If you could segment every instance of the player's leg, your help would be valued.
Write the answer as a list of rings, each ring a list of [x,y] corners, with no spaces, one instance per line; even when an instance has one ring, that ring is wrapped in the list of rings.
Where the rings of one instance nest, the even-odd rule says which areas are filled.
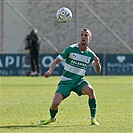
[[[35,70],[34,61],[34,57],[31,53],[31,64],[32,72],[36,71]]]
[[[55,93],[55,94],[52,104],[50,108],[50,114],[51,118],[55,118],[56,115],[58,111],[58,107],[61,102],[64,98],[64,96],[63,95],[59,93]]]
[[[50,115],[51,117],[47,119],[42,121],[40,124],[42,125],[46,125],[50,123],[55,121],[56,119],[56,115],[58,111],[58,107],[62,100],[69,96],[72,89],[73,88],[72,83],[68,83],[64,84],[63,82],[59,82],[58,86],[55,93],[52,103],[50,107],[50,111],[49,109],[50,113]]]
[[[47,120],[42,120],[40,123],[40,125],[46,125],[52,122],[55,122],[56,120],[56,115],[58,111],[58,107],[61,102],[64,98],[64,96],[63,95],[59,93],[55,93],[53,100],[53,101],[49,110],[50,112],[50,118],[46,119]]]
[[[39,56],[40,55],[36,54],[34,56],[36,69],[37,73],[38,75],[40,71],[39,70]]]
[[[95,92],[93,88],[90,84],[86,84],[86,86],[85,84],[81,91],[81,94],[86,95],[90,96],[89,97],[88,102],[89,108],[90,106],[91,120],[91,124],[94,125],[98,125],[100,124],[96,121],[95,116],[96,118],[96,105],[97,105],[96,101],[96,97]]]

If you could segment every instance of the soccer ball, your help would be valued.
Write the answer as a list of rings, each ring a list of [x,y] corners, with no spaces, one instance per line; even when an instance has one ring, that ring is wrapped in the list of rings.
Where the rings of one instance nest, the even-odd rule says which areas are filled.
[[[71,10],[65,7],[61,7],[60,10],[59,8],[56,14],[57,20],[62,23],[65,23],[71,20],[72,18],[72,14]]]

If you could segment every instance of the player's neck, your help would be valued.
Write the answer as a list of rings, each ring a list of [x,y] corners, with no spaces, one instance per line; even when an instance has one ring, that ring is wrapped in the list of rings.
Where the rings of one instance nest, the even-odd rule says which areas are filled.
[[[88,44],[84,44],[80,43],[78,45],[80,50],[82,51],[86,51],[88,46]]]

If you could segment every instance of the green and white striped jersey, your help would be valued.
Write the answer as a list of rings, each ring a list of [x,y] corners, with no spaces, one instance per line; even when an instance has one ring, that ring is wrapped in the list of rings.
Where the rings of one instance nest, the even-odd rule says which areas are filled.
[[[74,44],[68,47],[59,55],[58,56],[58,57],[61,61],[65,59],[64,69],[63,71],[63,75],[61,77],[60,81],[77,80],[75,81],[79,80],[85,76],[85,73],[87,69],[89,63],[93,63],[92,62],[94,58],[95,54],[92,50],[91,51],[88,47],[86,51],[80,51],[78,44],[79,43],[75,44]]]

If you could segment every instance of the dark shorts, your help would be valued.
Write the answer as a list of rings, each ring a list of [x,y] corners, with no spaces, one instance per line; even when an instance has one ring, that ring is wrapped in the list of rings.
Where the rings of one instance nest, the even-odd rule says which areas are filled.
[[[63,95],[65,98],[69,96],[72,91],[73,91],[79,96],[83,95],[81,93],[82,88],[86,85],[89,84],[87,80],[83,79],[81,79],[81,80],[77,82],[69,81],[60,81],[58,85],[57,89],[55,93],[59,93]]]

